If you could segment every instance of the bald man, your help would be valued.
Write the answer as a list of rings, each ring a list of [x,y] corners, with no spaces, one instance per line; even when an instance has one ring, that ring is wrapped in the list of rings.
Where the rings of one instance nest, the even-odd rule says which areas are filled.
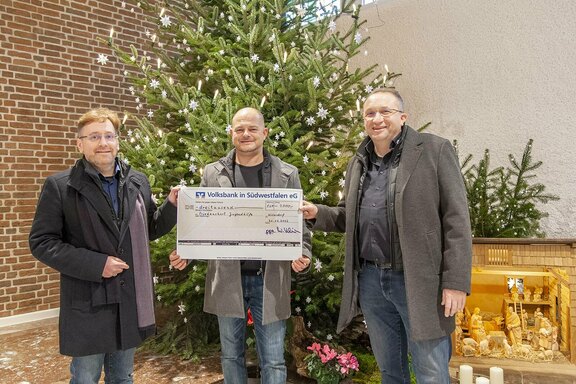
[[[245,359],[246,311],[250,308],[254,321],[257,349],[263,384],[284,384],[286,380],[286,367],[284,357],[284,340],[286,329],[285,320],[291,315],[290,302],[291,269],[299,273],[309,266],[311,253],[310,234],[306,226],[302,224],[303,242],[303,256],[295,261],[225,260],[209,260],[208,265],[204,304],[204,311],[218,316],[221,345],[221,358],[225,384],[245,384],[247,380]],[[262,146],[268,134],[262,113],[253,108],[243,108],[234,115],[230,135],[235,148],[224,157],[206,166],[201,183],[202,187],[290,188],[301,189],[297,168],[268,153]],[[170,256],[171,265],[178,269],[184,269],[187,263],[174,252]]]

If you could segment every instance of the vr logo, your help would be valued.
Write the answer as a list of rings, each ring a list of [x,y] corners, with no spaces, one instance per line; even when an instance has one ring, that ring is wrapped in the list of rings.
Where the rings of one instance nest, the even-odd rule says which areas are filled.
[[[207,193],[198,191],[194,194],[196,194],[196,198],[205,198],[206,196],[206,194]]]

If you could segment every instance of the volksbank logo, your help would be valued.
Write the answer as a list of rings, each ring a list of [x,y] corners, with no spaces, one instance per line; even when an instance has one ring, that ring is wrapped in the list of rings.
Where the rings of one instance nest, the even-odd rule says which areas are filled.
[[[197,200],[199,198],[204,199],[206,196],[206,192],[198,191],[196,192],[196,196]]]

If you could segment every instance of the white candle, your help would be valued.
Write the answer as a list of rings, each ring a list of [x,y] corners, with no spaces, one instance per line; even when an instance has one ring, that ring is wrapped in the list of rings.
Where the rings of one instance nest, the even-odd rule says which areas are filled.
[[[478,384],[490,384],[490,380],[488,378],[482,377],[477,377],[475,383]]]
[[[473,372],[473,370],[471,366],[467,365],[460,365],[459,372],[459,383],[462,384],[472,384]]]
[[[490,383],[493,384],[504,384],[504,378],[503,369],[499,367],[491,367],[490,370]]]

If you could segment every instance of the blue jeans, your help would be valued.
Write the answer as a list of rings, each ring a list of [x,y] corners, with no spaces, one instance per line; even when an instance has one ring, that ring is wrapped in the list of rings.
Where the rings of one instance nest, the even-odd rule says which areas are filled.
[[[70,384],[97,384],[100,378],[103,367],[104,368],[106,384],[118,384],[133,383],[133,372],[135,347],[127,350],[79,357],[73,357],[70,366],[71,377]]]
[[[242,285],[245,309],[250,308],[254,322],[256,341],[256,347],[262,375],[261,382],[267,384],[285,384],[287,375],[284,357],[284,340],[286,329],[285,320],[276,321],[271,324],[262,325],[263,289],[263,275],[249,276],[242,275]],[[246,318],[218,317],[221,346],[221,360],[225,384],[247,384],[247,377],[245,358]]]
[[[380,370],[382,383],[410,383],[410,374],[408,364],[408,351],[412,357],[412,364],[418,384],[450,384],[448,365],[451,354],[451,341],[449,336],[431,340],[419,341],[411,340],[404,276],[403,272],[396,272],[389,269],[380,269],[373,265],[365,264],[359,274],[359,301],[368,329],[371,345]]]

